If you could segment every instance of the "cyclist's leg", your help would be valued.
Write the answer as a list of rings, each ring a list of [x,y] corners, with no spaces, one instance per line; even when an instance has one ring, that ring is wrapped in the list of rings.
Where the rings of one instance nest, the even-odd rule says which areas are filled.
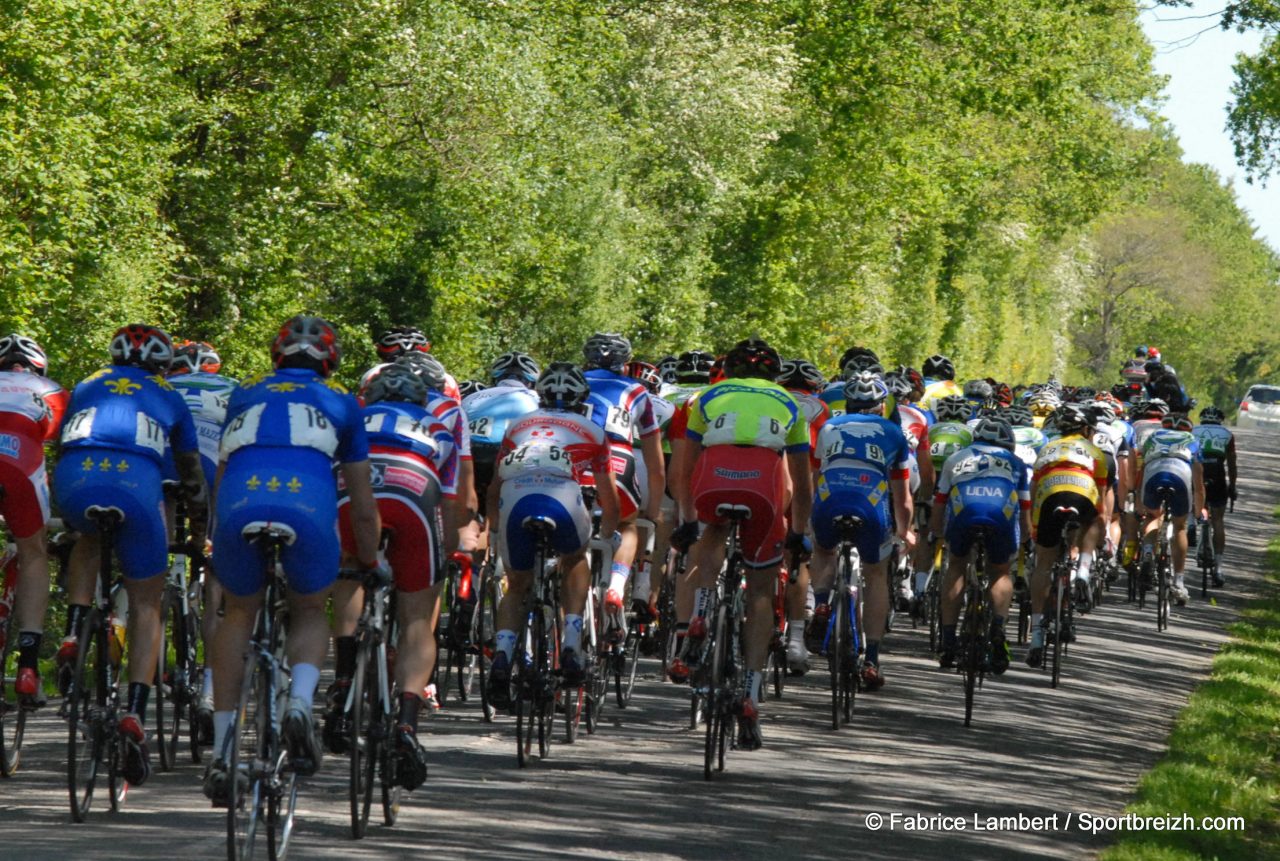
[[[624,627],[622,603],[628,579],[639,548],[639,531],[636,524],[636,519],[644,504],[647,478],[636,453],[628,447],[614,446],[610,461],[615,477],[621,511],[621,520],[618,529],[622,540],[613,557],[604,608],[611,627],[616,631]]]

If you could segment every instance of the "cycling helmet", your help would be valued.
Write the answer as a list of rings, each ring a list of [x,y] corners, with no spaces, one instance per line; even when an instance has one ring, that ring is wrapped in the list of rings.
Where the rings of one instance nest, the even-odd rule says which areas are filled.
[[[1201,424],[1222,424],[1225,420],[1225,415],[1224,411],[1215,405],[1208,405],[1201,410],[1200,415]]]
[[[985,443],[1003,448],[1010,451],[1014,450],[1016,443],[1011,424],[1004,419],[996,416],[990,416],[980,419],[974,427],[972,433],[974,441]]]
[[[214,348],[206,342],[197,342],[185,340],[175,346],[173,359],[169,370],[171,374],[183,374],[194,373],[198,371],[215,374],[221,369],[221,361],[220,357]]]
[[[542,406],[549,409],[576,410],[584,404],[590,391],[586,378],[578,367],[569,362],[552,362],[541,374],[535,384],[534,388],[539,397]]]
[[[634,360],[627,363],[622,370],[624,375],[635,379],[644,384],[649,393],[656,395],[662,383],[660,375],[656,366],[642,361]]]
[[[923,377],[944,380],[954,380],[955,370],[953,363],[949,358],[940,354],[936,354],[926,359],[922,366]]]
[[[628,338],[616,333],[595,333],[584,343],[583,350],[587,369],[600,368],[618,371],[632,356],[632,346]]]
[[[114,364],[139,367],[154,373],[163,373],[167,370],[173,358],[173,344],[168,334],[159,328],[144,324],[131,324],[118,329],[110,344],[110,353]]]
[[[407,365],[397,362],[387,366],[373,377],[364,393],[364,398],[367,406],[383,401],[390,401],[425,404],[428,396],[428,388],[421,378]]]
[[[1009,406],[1013,401],[1013,391],[1009,384],[1002,382],[993,382],[994,398],[1003,408]]]
[[[825,386],[826,382],[825,378],[816,366],[804,359],[795,358],[783,360],[777,382],[785,388],[813,393],[821,391]]]
[[[1170,408],[1168,403],[1162,399],[1158,398],[1152,398],[1140,404],[1140,410],[1143,417],[1150,418],[1161,419],[1170,413]]]
[[[458,383],[459,395],[464,399],[477,392],[483,390],[489,386],[478,380],[463,380]]]
[[[950,395],[933,401],[933,411],[939,422],[966,422],[972,417],[973,404],[961,395]]]
[[[845,383],[844,392],[847,413],[867,412],[874,410],[882,405],[889,393],[887,386],[881,378],[870,372],[863,371],[859,373]]]
[[[391,362],[408,353],[415,352],[430,352],[431,344],[423,332],[415,326],[394,326],[385,331],[378,340],[376,344],[377,355],[385,362]]]
[[[1035,393],[1028,402],[1028,406],[1033,416],[1044,418],[1052,414],[1061,404],[1061,400],[1055,393],[1046,390]]]
[[[873,365],[880,365],[879,356],[869,348],[861,346],[854,346],[845,350],[840,359],[839,366],[842,370],[853,361],[857,360],[858,370],[866,369]]]
[[[883,378],[891,393],[898,402],[906,402],[912,392],[912,386],[909,380],[903,375],[895,371],[885,374]]]
[[[10,370],[16,365],[21,365],[41,376],[46,375],[48,362],[45,352],[35,340],[16,333],[12,333],[0,339],[0,371]]]
[[[1063,436],[1088,433],[1092,426],[1091,417],[1082,405],[1071,403],[1061,404],[1051,415],[1054,426]]]
[[[511,351],[502,354],[494,360],[490,368],[490,377],[494,383],[507,379],[516,379],[528,386],[532,386],[539,376],[540,368],[537,362],[526,353],[518,351]]]
[[[761,339],[746,339],[736,344],[724,358],[724,374],[730,378],[740,378],[751,377],[774,381],[779,375],[781,368],[781,360],[776,350]]]
[[[682,352],[677,360],[675,372],[676,382],[690,384],[705,383],[709,382],[711,374],[716,358],[713,354],[698,350]]]
[[[663,381],[667,383],[675,383],[677,379],[678,358],[673,355],[669,355],[662,358],[657,364],[658,371]]]
[[[884,375],[884,369],[876,356],[869,351],[863,351],[852,356],[841,364],[841,375],[847,380],[864,371],[880,376]]]
[[[1161,420],[1162,428],[1184,431],[1191,431],[1193,428],[1193,424],[1190,418],[1184,414],[1167,414]]]
[[[1072,399],[1079,403],[1083,403],[1095,399],[1097,395],[1097,390],[1091,387],[1085,386],[1081,386],[1072,389]]]
[[[994,397],[994,391],[992,386],[984,380],[979,379],[969,381],[964,385],[963,392],[963,396],[971,401],[983,402]]]
[[[292,317],[283,324],[271,346],[270,352],[274,367],[311,367],[323,376],[329,376],[339,365],[341,354],[336,332],[329,322],[319,317],[303,314]]]
[[[922,375],[917,369],[904,365],[899,365],[896,370],[900,374],[906,378],[910,383],[912,387],[912,396],[917,399],[924,394],[924,383]]]
[[[1135,350],[1135,357],[1143,359],[1147,358],[1149,354],[1149,348],[1145,345],[1140,345]]]
[[[1148,348],[1147,358],[1156,361],[1160,361],[1162,356],[1161,351],[1153,346]]]
[[[1034,427],[1034,417],[1030,410],[1026,406],[1015,404],[1005,409],[1004,414],[1005,419],[1014,427]]]
[[[402,355],[394,364],[405,367],[416,375],[430,391],[443,392],[447,382],[447,372],[443,364],[435,357],[428,353],[413,352]]]

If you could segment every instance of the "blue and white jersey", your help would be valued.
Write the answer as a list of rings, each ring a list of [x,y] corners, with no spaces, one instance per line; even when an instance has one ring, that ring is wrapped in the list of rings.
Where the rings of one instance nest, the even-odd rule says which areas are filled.
[[[883,478],[905,479],[909,477],[912,458],[906,436],[899,424],[889,419],[869,414],[845,414],[828,420],[819,434],[816,454],[820,459],[822,471],[840,468],[855,468],[877,473]]]
[[[199,450],[206,469],[206,477],[212,485],[212,471],[216,470],[218,460],[223,427],[225,423],[227,406],[231,395],[238,385],[237,381],[218,374],[203,372],[197,372],[173,376],[166,379],[184,398],[194,421],[199,442]]]
[[[1233,433],[1226,427],[1219,424],[1203,424],[1195,427],[1192,432],[1200,448],[1202,461],[1207,464],[1217,464],[1224,463],[1229,449],[1233,440]]]
[[[514,422],[539,409],[539,399],[535,393],[516,380],[506,379],[489,388],[478,391],[464,399],[461,406],[468,420],[468,427],[473,443],[491,446],[496,451],[508,429]]]
[[[938,483],[935,498],[936,504],[948,504],[949,514],[955,514],[968,507],[982,507],[1002,510],[1006,518],[1012,518],[1019,505],[1030,507],[1030,475],[1022,459],[1014,453],[999,447],[983,443],[975,443],[952,454],[944,464]]]
[[[196,429],[186,402],[174,387],[162,377],[133,366],[111,366],[95,373],[75,387],[63,426],[61,441],[64,449],[72,450],[83,447],[100,447],[138,454],[153,460],[169,474],[173,469],[172,454],[197,451],[198,445]]]
[[[595,368],[584,373],[590,388],[588,400],[591,420],[604,430],[611,444],[628,449],[632,448],[632,438],[642,438],[658,432],[659,426],[648,391],[645,386],[634,379],[603,368]]]

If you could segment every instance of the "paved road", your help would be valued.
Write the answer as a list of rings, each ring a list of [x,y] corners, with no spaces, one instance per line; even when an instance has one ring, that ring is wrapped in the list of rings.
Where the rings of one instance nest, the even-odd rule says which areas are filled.
[[[1269,514],[1280,499],[1280,438],[1242,431],[1239,438],[1250,471],[1241,481],[1241,501],[1230,521],[1229,587],[1213,606],[1194,597],[1165,634],[1156,634],[1154,615],[1113,602],[1085,620],[1059,690],[1050,689],[1047,677],[1022,665],[1020,649],[1010,672],[981,691],[976,726],[963,728],[961,679],[936,669],[919,634],[897,636],[885,656],[888,687],[858,700],[854,724],[835,734],[824,723],[828,703],[820,675],[788,689],[785,701],[766,705],[764,751],[730,755],[726,773],[708,785],[701,777],[701,735],[686,732],[684,691],[658,681],[654,664],[638,686],[633,707],[572,747],[557,744],[550,759],[522,772],[515,769],[512,721],[483,725],[476,709],[447,710],[425,725],[431,757],[431,779],[406,805],[395,829],[374,826],[362,843],[347,838],[344,762],[335,761],[303,790],[295,857],[302,859],[390,859],[425,850],[441,857],[700,858],[823,858],[855,854],[863,858],[1064,858],[1095,854],[1108,840],[1065,825],[1065,814],[1119,815],[1140,775],[1161,756],[1171,721],[1224,639],[1224,627],[1260,587],[1265,543],[1276,527]],[[210,810],[199,792],[200,769],[188,764],[131,793],[122,813],[95,810],[87,824],[70,825],[63,780],[63,731],[51,715],[41,715],[29,737],[20,778],[0,783],[0,859],[224,857],[222,813]],[[968,832],[867,830],[867,813],[965,816]],[[1059,830],[972,832],[974,815],[1059,815]]]

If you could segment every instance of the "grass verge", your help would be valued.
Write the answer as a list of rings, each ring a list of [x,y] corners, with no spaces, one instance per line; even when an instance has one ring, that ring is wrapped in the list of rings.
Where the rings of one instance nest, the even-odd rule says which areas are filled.
[[[1145,830],[1125,833],[1101,857],[1103,861],[1162,861],[1280,859],[1280,539],[1279,535],[1268,544],[1266,593],[1243,612],[1241,620],[1229,627],[1232,638],[1214,659],[1210,678],[1193,692],[1170,734],[1168,754],[1139,781],[1137,799],[1125,811],[1140,816],[1179,816],[1185,812],[1197,821],[1197,830],[1171,831]],[[1244,828],[1231,830],[1199,830],[1204,817],[1243,817]]]

